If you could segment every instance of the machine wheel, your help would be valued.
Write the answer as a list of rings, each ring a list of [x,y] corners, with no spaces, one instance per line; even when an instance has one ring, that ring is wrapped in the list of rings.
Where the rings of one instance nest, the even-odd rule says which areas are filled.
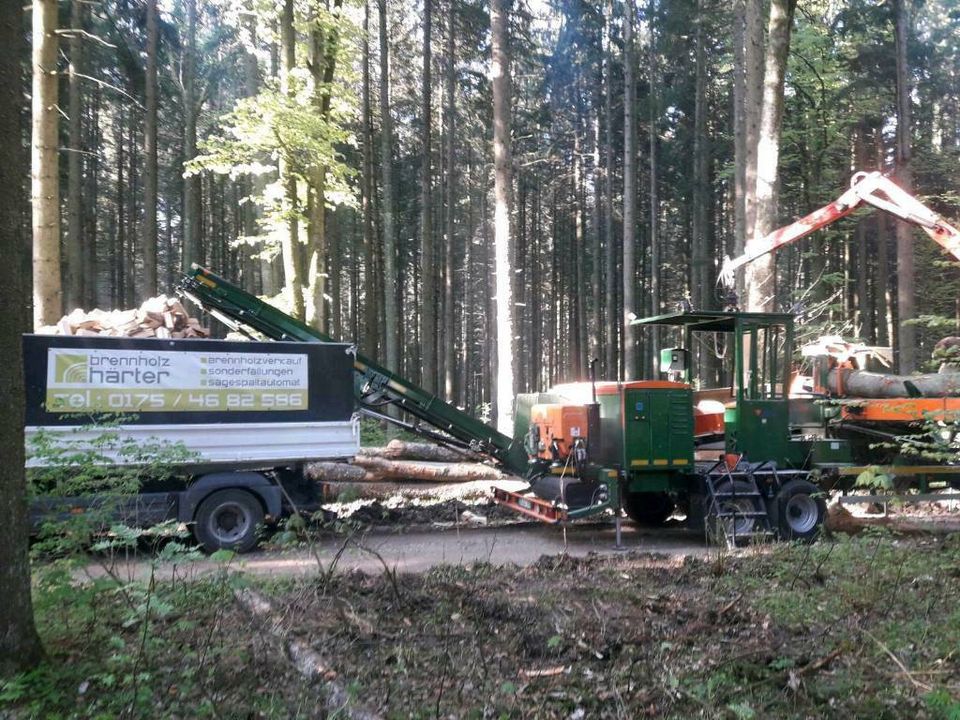
[[[743,497],[721,497],[717,499],[717,507],[720,512],[732,512],[751,513],[756,512],[760,509],[759,498],[748,494],[757,492],[751,483],[741,480],[725,481],[717,487],[717,494],[731,493],[743,493]],[[730,534],[735,529],[737,537],[748,535],[757,530],[758,518],[749,516],[743,517],[727,517],[715,518],[711,509],[710,521],[707,527],[716,527],[720,534]]]
[[[257,498],[247,491],[236,489],[227,489],[214,492],[202,501],[197,509],[193,531],[196,538],[206,551],[211,552],[221,549],[228,549],[241,553],[251,550],[257,543],[257,532],[264,519],[264,510]]]
[[[779,533],[782,539],[811,542],[819,535],[822,524],[826,517],[827,509],[822,490],[808,481],[798,479],[787,482],[781,489],[776,497],[778,516]]]
[[[623,501],[624,510],[631,519],[638,524],[648,526],[658,526],[663,524],[675,510],[675,502],[667,493],[659,492],[626,492]]]

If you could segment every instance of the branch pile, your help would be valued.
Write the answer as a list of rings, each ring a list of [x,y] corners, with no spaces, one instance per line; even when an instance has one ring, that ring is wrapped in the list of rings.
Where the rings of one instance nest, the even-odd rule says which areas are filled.
[[[165,339],[170,338],[207,338],[210,331],[203,327],[198,319],[191,317],[177,298],[161,295],[145,301],[138,309],[105,311],[98,308],[88,311],[77,308],[60,320],[56,325],[40,328],[37,333],[52,335],[92,336],[104,336]]]

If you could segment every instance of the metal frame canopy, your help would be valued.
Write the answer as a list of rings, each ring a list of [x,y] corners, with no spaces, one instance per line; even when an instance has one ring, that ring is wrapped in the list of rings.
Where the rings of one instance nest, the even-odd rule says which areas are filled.
[[[693,312],[677,312],[643,318],[633,319],[630,324],[637,325],[681,326],[696,331],[725,332],[735,332],[738,324],[747,323],[762,326],[780,326],[785,328],[793,325],[794,315],[787,313],[757,313],[733,311],[697,311]]]
[[[734,334],[735,365],[734,374],[737,400],[756,400],[787,399],[789,389],[794,336],[794,315],[789,313],[768,313],[725,311],[697,311],[693,312],[677,312],[632,320],[630,325],[678,327],[684,330],[684,346],[689,349],[693,348],[692,337],[693,332],[721,332]]]

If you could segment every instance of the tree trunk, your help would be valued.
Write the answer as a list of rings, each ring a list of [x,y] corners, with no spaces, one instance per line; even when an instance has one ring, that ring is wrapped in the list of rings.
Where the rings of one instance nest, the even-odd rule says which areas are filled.
[[[373,134],[371,116],[369,27],[370,0],[365,0],[362,36],[362,115],[361,119],[363,132],[362,147],[363,166],[361,178],[361,210],[363,218],[364,308],[364,321],[363,352],[369,357],[377,357],[378,335],[378,286],[374,264],[376,254],[375,249],[376,235],[373,223],[374,190],[373,171]]]
[[[710,212],[709,173],[709,139],[707,133],[707,118],[705,30],[706,17],[703,0],[698,0],[695,40],[695,87],[694,142],[692,174],[693,185],[692,238],[692,257],[690,279],[692,306],[698,310],[711,308],[712,290],[709,268],[708,241]]]
[[[605,17],[608,24],[604,33],[604,137],[605,142],[604,163],[604,264],[606,311],[606,334],[605,377],[611,380],[619,377],[619,359],[618,355],[620,315],[617,299],[616,284],[618,277],[616,243],[614,237],[613,208],[614,187],[612,82],[613,68],[612,43],[610,37],[613,31],[613,0],[607,0]]]
[[[896,223],[897,269],[897,298],[898,320],[895,346],[899,357],[898,368],[903,375],[915,372],[917,364],[917,333],[910,321],[915,318],[913,227],[902,221]],[[912,191],[911,144],[911,88],[907,49],[912,30],[908,3],[903,0],[896,0],[896,63],[897,97],[896,168],[898,184],[908,193]]]
[[[633,328],[630,324],[632,317],[639,315],[635,297],[636,278],[635,273],[637,188],[636,147],[637,128],[636,123],[636,98],[634,41],[633,37],[634,9],[632,2],[627,2],[624,23],[623,51],[624,73],[624,97],[623,222],[623,265],[622,270],[623,304],[623,334],[624,380],[636,379],[638,370],[637,350]]]
[[[146,297],[154,297],[157,293],[157,252],[158,240],[157,217],[157,184],[158,176],[157,153],[157,66],[158,20],[157,0],[146,0],[147,25],[145,95],[144,154],[144,223],[141,249],[143,261],[144,283],[143,292]]]
[[[85,246],[83,254],[84,296],[82,307],[91,308],[98,306],[98,294],[101,288],[98,279],[98,248],[100,244],[98,223],[100,156],[95,154],[87,157],[83,210],[85,228],[84,232]],[[88,128],[88,137],[85,143],[86,147],[100,147],[104,136],[99,126],[101,90],[98,85],[93,91]]]
[[[381,81],[379,90],[381,121],[381,152],[383,235],[384,316],[386,367],[395,372],[400,372],[399,340],[398,333],[399,314],[397,290],[397,261],[396,234],[394,223],[393,142],[393,134],[390,102],[387,0],[378,0],[379,20],[380,65]]]
[[[421,327],[422,385],[430,393],[436,392],[437,358],[436,334],[437,330],[436,295],[435,279],[436,273],[432,217],[431,188],[431,137],[432,131],[431,108],[432,83],[431,74],[432,55],[431,50],[432,18],[431,0],[424,0],[421,129],[420,223]]]
[[[287,229],[282,241],[282,249],[284,269],[284,281],[289,292],[293,315],[300,320],[305,319],[302,273],[302,254],[299,239],[299,205],[297,180],[292,171],[290,160],[282,151],[280,157],[279,168],[285,194],[284,207]],[[295,49],[294,4],[293,0],[285,0],[280,25],[281,47],[281,89],[285,94],[292,95],[292,74],[295,68]]]
[[[779,143],[784,101],[784,81],[789,49],[791,25],[797,0],[771,0],[764,79],[764,87],[760,131],[757,148],[756,216],[753,239],[761,239],[776,228],[778,215],[778,185]],[[770,253],[749,264],[747,275],[748,299],[747,310],[757,312],[772,312],[775,307],[776,268],[774,254]]]
[[[18,310],[26,304],[22,293],[21,256],[24,248],[22,211],[25,205],[23,182],[27,168],[20,141],[23,94],[20,79],[24,49],[22,26],[22,3],[6,0],[0,8],[0,133],[7,141],[0,146],[0,211],[0,250],[4,259],[0,266],[0,329],[0,362],[5,370],[0,375],[0,397],[4,398],[5,410],[0,425],[0,516],[0,585],[3,590],[3,601],[0,605],[0,678],[33,668],[42,659],[43,651],[34,623],[31,595],[31,578],[28,552],[29,522],[24,464],[24,389],[21,342],[23,316]],[[56,3],[52,3],[53,14],[41,19],[39,31],[42,38],[47,32],[46,23],[55,18]],[[47,4],[39,3],[34,12],[43,12]],[[46,67],[45,59],[36,58],[35,63]]]
[[[33,49],[32,53],[33,73],[32,96],[32,184],[33,276],[33,306],[35,327],[56,324],[62,315],[62,297],[60,243],[60,215],[58,149],[58,127],[59,123],[57,61],[58,52],[57,27],[57,0],[36,0],[33,4]],[[11,74],[7,79],[9,83],[18,74]]]
[[[508,20],[505,0],[491,0],[493,115],[494,137],[494,232],[496,299],[497,396],[496,400],[497,426],[501,432],[511,436],[513,431],[514,368],[513,300],[511,259],[513,254],[510,229],[512,177],[511,132],[511,90],[508,39]]]
[[[650,0],[648,7],[649,38],[648,59],[650,77],[648,130],[649,152],[649,171],[650,223],[649,227],[650,269],[649,279],[651,315],[659,315],[661,310],[661,255],[659,225],[660,202],[659,197],[658,146],[659,104],[659,84],[657,63],[655,21],[656,7],[655,0]],[[650,371],[650,377],[656,377],[659,360],[660,334],[658,326],[652,326],[647,331],[650,343],[645,357],[641,359],[643,371]]]
[[[193,159],[197,153],[197,118],[198,108],[196,88],[196,40],[197,0],[186,0],[187,18],[187,34],[183,58],[184,152],[184,162]],[[201,262],[199,240],[200,209],[199,196],[199,176],[191,175],[184,178],[183,217],[182,266],[183,272],[189,272],[192,264]]]
[[[82,160],[83,149],[81,91],[79,74],[83,72],[83,41],[80,34],[82,27],[81,3],[76,0],[70,2],[71,13],[70,18],[72,31],[69,41],[70,58],[68,76],[68,123],[69,133],[68,146],[67,233],[64,244],[64,306],[68,311],[83,306],[85,291],[85,278],[83,261]]]
[[[456,49],[455,38],[456,16],[456,2],[450,0],[448,12],[446,47],[447,62],[446,67],[445,129],[446,135],[446,231],[444,287],[444,344],[443,348],[444,360],[444,396],[448,402],[454,402],[456,389],[455,384],[455,293],[454,276],[456,263],[455,248],[457,186],[456,151],[456,108],[455,104],[456,82]]]
[[[735,257],[742,255],[747,235],[746,212],[746,197],[747,193],[746,172],[747,165],[746,100],[746,53],[745,46],[746,0],[734,0],[732,17],[733,23],[732,37],[733,47],[733,114],[734,156],[734,231],[732,251],[728,249],[728,255]]]
[[[744,218],[745,226],[744,247],[754,236],[756,220],[757,153],[759,140],[764,88],[764,37],[763,26],[764,0],[746,0],[744,15],[744,106],[743,129],[745,134],[744,173],[745,192],[744,197]],[[738,248],[738,255],[743,251]]]

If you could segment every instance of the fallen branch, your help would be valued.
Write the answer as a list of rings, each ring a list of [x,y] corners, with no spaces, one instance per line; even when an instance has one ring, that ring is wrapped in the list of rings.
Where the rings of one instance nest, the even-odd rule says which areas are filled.
[[[322,656],[311,648],[309,644],[295,638],[289,638],[287,633],[283,628],[283,621],[267,600],[253,590],[241,589],[234,592],[234,597],[243,610],[255,620],[273,637],[281,643],[288,657],[300,675],[311,682],[318,682],[322,684],[326,700],[326,709],[331,716],[351,718],[355,720],[380,720],[380,715],[364,707],[351,697],[343,685],[337,681],[337,673],[327,665]]]

